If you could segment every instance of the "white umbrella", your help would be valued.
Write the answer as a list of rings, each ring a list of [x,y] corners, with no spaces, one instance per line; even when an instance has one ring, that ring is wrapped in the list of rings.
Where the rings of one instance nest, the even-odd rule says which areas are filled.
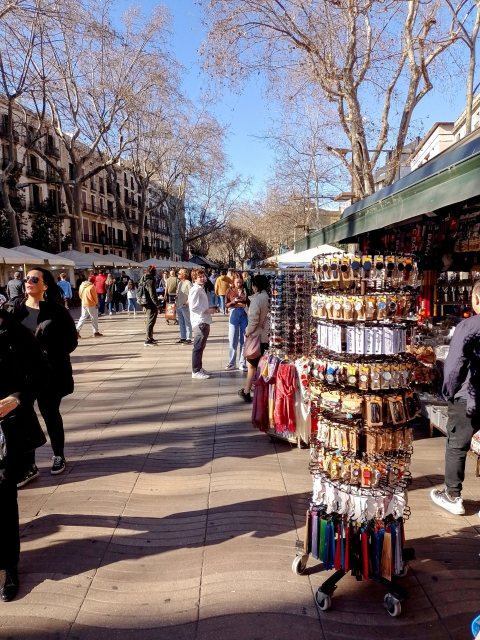
[[[0,263],[14,266],[23,265],[24,267],[27,265],[45,265],[46,262],[45,258],[34,256],[16,249],[11,249],[0,247]]]
[[[75,250],[67,250],[56,255],[73,260],[76,269],[87,269],[97,267],[114,267],[115,265],[114,261],[110,259],[105,259],[105,257],[100,254],[93,252],[89,253],[85,253]]]
[[[60,257],[54,254],[38,249],[24,245],[20,245],[15,247],[15,251],[19,251],[27,254],[34,257],[42,258],[47,261],[50,266],[67,267],[74,267],[75,265],[74,261],[70,259],[64,257]]]
[[[301,267],[309,266],[315,256],[329,254],[343,254],[344,251],[330,245],[325,244],[315,248],[311,248],[301,252],[296,253],[293,251],[277,256],[279,268],[283,266],[288,267],[298,266]]]

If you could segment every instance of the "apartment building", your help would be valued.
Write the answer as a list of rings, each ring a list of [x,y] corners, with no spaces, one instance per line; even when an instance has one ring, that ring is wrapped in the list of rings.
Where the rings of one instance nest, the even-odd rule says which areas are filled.
[[[34,114],[28,115],[25,122],[25,112],[13,115],[14,167],[15,176],[10,188],[10,197],[13,208],[20,214],[22,230],[28,237],[35,216],[47,205],[54,211],[58,219],[58,250],[71,248],[71,230],[63,186],[60,182],[57,171],[53,170],[45,160],[45,155],[57,166],[63,168],[67,177],[73,179],[73,167],[69,162],[68,153],[57,138],[53,129],[48,122],[42,122],[40,128]],[[113,253],[121,257],[134,258],[124,219],[117,209],[115,196],[107,179],[106,173],[103,169],[82,186],[81,234],[82,250],[86,252]],[[159,201],[159,187],[153,184],[146,197],[147,213],[145,219],[142,246],[142,260],[153,257],[162,258],[182,259],[185,236],[185,217],[183,201],[170,194]],[[142,203],[134,178],[127,166],[118,165],[116,169],[119,177],[117,188],[126,218],[134,233],[138,233],[138,213]],[[5,103],[0,102],[0,142],[2,149],[2,170],[7,166],[9,154],[9,133],[11,129]],[[155,201],[163,204],[155,206]]]

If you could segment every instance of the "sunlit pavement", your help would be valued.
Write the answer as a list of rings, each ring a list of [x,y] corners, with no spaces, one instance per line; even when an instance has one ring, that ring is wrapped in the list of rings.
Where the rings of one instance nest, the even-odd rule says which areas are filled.
[[[311,481],[308,471],[308,452],[271,439],[250,427],[249,408],[236,395],[245,374],[225,371],[227,318],[216,318],[206,349],[203,366],[216,374],[210,381],[192,381],[190,365],[191,347],[175,344],[179,328],[159,319],[156,330],[159,346],[143,347],[143,316],[120,315],[100,319],[104,338],[92,338],[90,324],[83,326],[80,344],[73,357],[76,391],[62,403],[65,421],[67,469],[62,476],[50,476],[51,450],[48,443],[36,454],[41,476],[19,492],[22,529],[21,590],[16,601],[0,604],[0,637],[26,640],[129,639],[328,640],[368,638],[469,639],[469,622],[480,609],[479,480],[474,477],[474,462],[470,459],[464,496],[468,515],[461,517],[442,512],[430,502],[429,490],[442,479],[444,439],[420,434],[416,442],[407,537],[418,555],[403,583],[409,593],[401,618],[391,618],[382,607],[385,588],[374,582],[357,582],[349,575],[340,582],[330,611],[318,615],[313,594],[327,575],[311,557],[305,575],[294,575],[291,569],[296,538],[302,538]]]

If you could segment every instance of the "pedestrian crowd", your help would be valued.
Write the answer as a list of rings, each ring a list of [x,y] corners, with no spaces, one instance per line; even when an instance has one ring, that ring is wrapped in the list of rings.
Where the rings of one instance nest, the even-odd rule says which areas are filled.
[[[237,369],[248,374],[238,395],[245,403],[253,402],[251,393],[259,360],[268,348],[269,322],[269,279],[264,275],[224,271],[207,273],[203,268],[172,270],[158,274],[155,266],[150,266],[136,284],[124,272],[118,277],[101,272],[78,278],[73,291],[66,273],[61,273],[57,281],[49,270],[41,268],[31,269],[24,278],[19,270],[0,294],[0,504],[2,508],[2,524],[0,528],[0,570],[5,571],[5,580],[0,589],[0,598],[4,601],[13,600],[19,589],[18,567],[20,548],[17,490],[40,475],[35,460],[35,450],[46,442],[34,406],[35,400],[46,427],[53,453],[50,474],[59,475],[66,469],[64,428],[60,407],[63,398],[74,391],[74,383],[70,355],[77,347],[81,329],[88,319],[91,323],[93,337],[102,337],[99,328],[99,316],[125,312],[134,316],[142,309],[145,320],[145,347],[154,347],[158,344],[154,331],[159,312],[174,305],[179,331],[177,343],[191,347],[191,375],[193,380],[207,380],[213,375],[202,366],[213,317],[216,313],[228,315],[228,360],[224,365],[226,372]],[[480,316],[476,315],[458,324],[445,365],[444,393],[449,403],[445,467],[445,489],[432,491],[432,500],[439,506],[457,515],[465,513],[461,496],[466,456],[474,433],[480,426]],[[81,304],[81,314],[76,326],[68,310],[76,294]],[[472,289],[472,307],[476,314],[480,314],[480,285],[479,281]]]

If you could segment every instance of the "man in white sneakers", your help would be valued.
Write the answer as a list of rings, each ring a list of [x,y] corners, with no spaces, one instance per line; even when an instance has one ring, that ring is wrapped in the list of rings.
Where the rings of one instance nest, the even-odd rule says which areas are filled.
[[[465,473],[466,459],[474,433],[480,429],[480,280],[473,286],[472,297],[472,308],[475,314],[459,323],[454,331],[444,369],[443,394],[448,401],[448,413],[445,461],[445,486],[444,490],[434,489],[430,492],[434,503],[455,515],[463,515],[465,511],[461,494]]]
[[[190,312],[190,317],[194,338],[192,354],[192,379],[204,380],[210,378],[211,374],[204,370],[202,361],[203,354],[210,331],[210,325],[212,321],[211,313],[219,312],[217,307],[209,307],[209,302],[204,287],[207,277],[204,269],[192,269],[192,286],[188,295],[188,301]]]

